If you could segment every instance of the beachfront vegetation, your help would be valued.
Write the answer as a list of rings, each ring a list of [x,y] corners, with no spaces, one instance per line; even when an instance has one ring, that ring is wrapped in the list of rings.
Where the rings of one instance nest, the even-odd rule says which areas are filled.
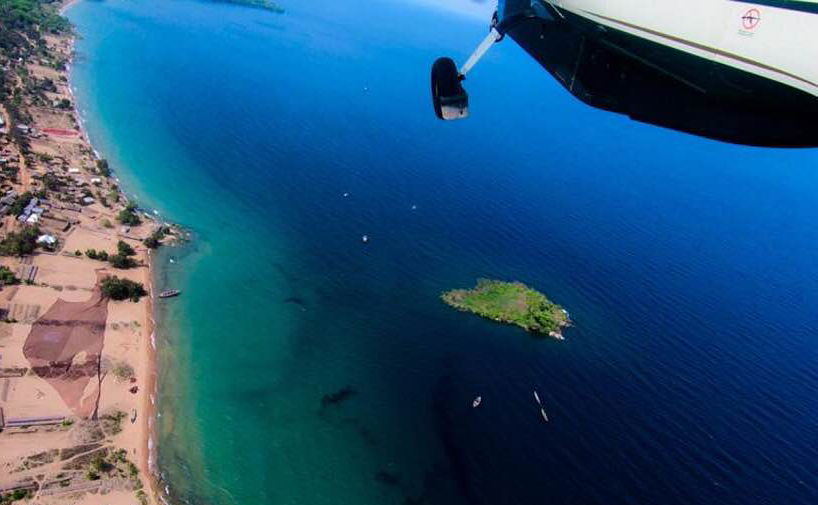
[[[117,254],[109,256],[109,261],[112,267],[119,269],[129,269],[135,267],[137,263],[132,257],[126,256],[122,254]]]
[[[150,236],[143,241],[145,246],[151,249],[156,249],[161,245],[161,241],[167,233],[167,229],[165,226],[161,226],[154,230]]]
[[[137,204],[134,202],[129,202],[127,206],[123,210],[119,212],[117,218],[119,222],[125,225],[132,226],[136,226],[140,224],[141,220],[139,216],[136,211],[137,209]]]
[[[105,432],[114,435],[121,433],[122,429],[122,422],[126,417],[126,413],[120,410],[116,409],[103,415],[100,418],[102,422],[102,426]]]
[[[133,268],[138,263],[132,258],[137,252],[128,244],[120,239],[117,245],[118,252],[114,255],[109,256],[110,263],[114,268],[123,269]]]
[[[100,159],[96,161],[97,170],[98,174],[108,178],[111,174],[109,163],[106,159]]]
[[[120,361],[115,364],[112,370],[113,375],[120,381],[126,381],[131,379],[134,375],[134,370],[132,366],[126,362]]]
[[[130,245],[120,240],[118,244],[118,252],[115,254],[110,254],[106,251],[102,250],[98,251],[94,249],[88,249],[84,252],[87,258],[102,261],[109,261],[114,268],[121,269],[127,269],[135,267],[138,263],[131,257],[137,253]]]
[[[8,267],[3,265],[4,266],[0,266],[0,285],[4,286],[7,285],[12,285],[19,284],[20,280],[15,275]]]
[[[463,311],[471,312],[496,321],[517,325],[529,331],[548,334],[559,334],[560,330],[569,323],[567,313],[558,305],[553,303],[544,295],[520,282],[508,282],[480,279],[475,288],[470,290],[464,289],[453,290],[442,294],[442,300],[449,305]]]
[[[137,252],[127,243],[125,241],[119,240],[117,245],[118,253],[124,256],[134,256]]]
[[[86,258],[103,261],[107,261],[110,255],[105,251],[97,251],[94,249],[88,249],[85,252]]]
[[[142,283],[139,283],[128,279],[120,278],[114,276],[110,276],[103,279],[102,284],[102,291],[103,295],[113,300],[126,300],[130,299],[131,301],[138,302],[141,297],[147,295],[147,293]]]
[[[153,235],[151,235],[143,241],[144,245],[150,249],[155,249],[159,247],[160,243],[159,239],[157,238]]]
[[[6,237],[0,240],[0,255],[7,256],[16,256],[21,257],[33,253],[37,246],[36,240],[40,234],[39,228],[35,226],[31,227],[25,227],[18,232],[9,232]]]

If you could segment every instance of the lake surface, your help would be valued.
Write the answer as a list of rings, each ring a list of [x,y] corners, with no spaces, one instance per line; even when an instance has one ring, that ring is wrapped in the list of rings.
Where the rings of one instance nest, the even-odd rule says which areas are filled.
[[[81,34],[71,78],[92,140],[140,204],[192,229],[196,239],[184,248],[162,250],[158,286],[181,288],[185,295],[160,305],[160,466],[175,499],[198,504],[692,504],[815,504],[818,500],[818,152],[745,148],[689,137],[590,109],[568,95],[510,39],[496,46],[468,78],[473,114],[468,121],[445,124],[434,119],[428,95],[429,64],[442,53],[462,61],[485,34],[487,25],[472,18],[396,0],[287,2],[284,16],[230,5],[184,0],[83,0],[68,12]],[[568,308],[576,324],[561,343],[450,310],[438,299],[442,290],[473,285],[479,277],[524,281]],[[536,388],[551,420],[544,424],[533,398]]]

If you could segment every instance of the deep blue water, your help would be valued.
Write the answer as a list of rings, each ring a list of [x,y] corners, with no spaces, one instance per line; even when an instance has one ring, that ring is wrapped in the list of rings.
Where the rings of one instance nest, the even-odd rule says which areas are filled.
[[[463,59],[486,32],[484,23],[398,1],[288,2],[285,16],[227,5],[183,0],[83,1],[69,12],[83,37],[72,78],[93,140],[140,202],[193,229],[198,237],[161,274],[161,283],[184,288],[184,297],[162,308],[161,464],[176,498],[198,503],[605,504],[810,504],[818,502],[818,351],[818,152],[744,148],[690,137],[587,108],[568,95],[510,39],[494,48],[468,78],[474,117],[448,125],[434,119],[428,97],[428,66],[441,53]],[[437,297],[446,289],[471,286],[479,276],[525,281],[569,309],[576,324],[562,342],[544,340],[446,308]],[[322,406],[322,397],[348,386],[358,393],[341,404]],[[537,388],[551,420],[544,424],[532,398]],[[476,394],[484,398],[480,409],[470,408]]]

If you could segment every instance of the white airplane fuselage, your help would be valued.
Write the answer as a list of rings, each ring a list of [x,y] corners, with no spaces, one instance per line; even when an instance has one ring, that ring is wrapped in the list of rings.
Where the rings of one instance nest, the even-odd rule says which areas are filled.
[[[683,2],[664,0],[562,0],[553,5],[599,24],[703,58],[761,76],[802,90],[818,97],[818,2],[813,13],[755,3],[724,0],[687,0]]]
[[[818,146],[818,2],[770,0],[751,1],[717,0],[499,0],[497,29],[510,36],[535,58],[570,92],[589,105],[628,115],[637,120],[724,141],[761,146]]]

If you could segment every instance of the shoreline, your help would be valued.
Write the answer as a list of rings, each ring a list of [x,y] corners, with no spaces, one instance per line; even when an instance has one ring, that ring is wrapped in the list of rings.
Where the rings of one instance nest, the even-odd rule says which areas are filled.
[[[59,14],[64,16],[66,11],[75,5],[79,0],[68,0],[64,2],[63,2],[59,10]]]
[[[146,477],[149,494],[155,502],[166,503],[160,492],[158,483],[159,475],[157,450],[156,407],[155,403],[158,393],[157,350],[155,337],[156,327],[154,304],[155,296],[154,283],[155,265],[152,252],[148,249],[147,290],[149,294],[146,303],[146,333],[148,337],[145,341],[143,352],[146,353],[145,392],[141,401],[141,410],[146,414],[142,416],[143,430],[141,442],[142,448],[142,456],[139,462],[140,469]]]
[[[161,493],[159,484],[158,453],[156,418],[157,409],[155,404],[158,394],[157,350],[156,343],[155,296],[154,281],[156,268],[152,251],[146,249],[146,267],[145,283],[147,292],[145,312],[145,338],[139,353],[143,358],[145,365],[144,390],[138,403],[143,414],[140,418],[141,431],[139,444],[142,450],[137,465],[144,476],[149,498],[152,503],[169,503]],[[73,112],[81,137],[87,144],[98,159],[102,156],[92,143],[85,124],[86,119],[82,116],[74,99],[75,108]],[[74,98],[71,67],[76,54],[75,44],[78,33],[74,32],[70,36],[70,54],[65,74],[69,93]],[[65,16],[67,11],[78,4],[80,0],[68,0],[60,6],[59,14]],[[124,189],[119,185],[119,192],[126,197]],[[119,179],[115,178],[119,184]]]

